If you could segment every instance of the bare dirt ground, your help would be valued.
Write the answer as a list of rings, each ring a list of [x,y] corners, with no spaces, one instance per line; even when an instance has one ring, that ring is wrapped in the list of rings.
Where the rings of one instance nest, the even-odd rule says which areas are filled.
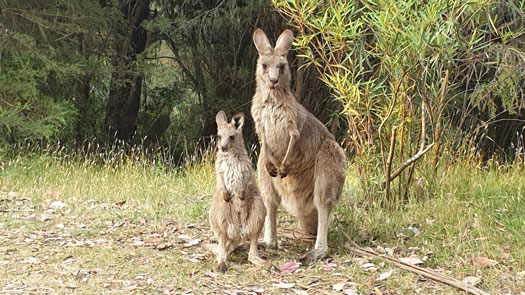
[[[207,244],[213,242],[207,224],[181,224],[174,221],[149,220],[129,213],[126,202],[108,203],[94,203],[86,202],[77,204],[54,200],[34,204],[31,199],[14,192],[3,192],[0,204],[0,294],[7,294],[168,294],[461,294],[458,290],[399,269],[380,260],[363,258],[350,254],[343,241],[333,247],[331,258],[310,266],[298,264],[298,258],[312,245],[312,241],[299,238],[289,218],[282,216],[280,231],[280,248],[276,250],[267,250],[261,247],[262,254],[268,261],[268,267],[258,268],[248,263],[246,249],[242,247],[233,253],[226,275],[213,271],[214,257],[206,248]],[[413,262],[424,266],[432,253],[422,247],[401,248],[391,245],[375,245],[373,249],[393,257],[417,259]],[[109,210],[116,212],[112,218],[97,219],[101,212]],[[448,265],[433,268],[442,273],[454,275]],[[87,206],[80,217],[71,213],[79,211],[70,209],[76,206]],[[508,277],[509,282],[520,278]]]

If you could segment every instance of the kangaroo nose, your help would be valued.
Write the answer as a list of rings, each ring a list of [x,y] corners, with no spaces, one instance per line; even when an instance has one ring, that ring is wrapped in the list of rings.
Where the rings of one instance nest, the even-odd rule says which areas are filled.
[[[227,151],[227,147],[225,146],[221,146],[220,148],[222,152],[226,152]]]
[[[273,84],[277,84],[278,80],[279,79],[270,79],[270,82]]]

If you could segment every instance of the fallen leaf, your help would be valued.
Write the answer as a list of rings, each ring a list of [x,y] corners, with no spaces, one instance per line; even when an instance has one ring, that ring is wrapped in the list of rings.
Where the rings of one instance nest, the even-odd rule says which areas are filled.
[[[337,266],[337,264],[333,262],[329,261],[327,261],[323,263],[323,270],[328,271],[333,271]]]
[[[264,294],[264,290],[265,292],[264,288],[258,287],[253,287],[251,290],[251,291],[256,293],[257,294]]]
[[[384,272],[379,275],[377,279],[378,281],[382,281],[387,279],[393,274],[393,270],[389,270],[385,272]]]
[[[280,289],[289,289],[295,286],[295,283],[291,283],[282,282],[275,284],[274,282],[273,286]]]
[[[408,225],[408,230],[409,230],[414,233],[415,236],[418,236],[420,232],[420,231],[417,227],[410,225],[409,227]]]
[[[115,228],[123,226],[125,223],[125,221],[119,221],[121,222],[113,223],[110,225],[112,228]]]
[[[282,273],[292,273],[296,271],[300,265],[301,264],[294,261],[289,261],[280,266],[279,271]]]
[[[477,284],[481,283],[481,279],[480,277],[472,276],[468,276],[464,278],[463,281],[466,284],[470,284],[468,285],[474,286],[479,285]]]
[[[10,191],[9,193],[8,191],[7,197],[10,198],[15,198],[19,196],[20,194],[18,192]]]
[[[341,283],[337,283],[333,285],[332,284],[332,289],[335,291],[342,291],[344,288],[346,284],[347,283],[343,282]]]
[[[119,207],[123,206],[126,202],[126,200],[120,200],[122,201],[118,201],[114,203],[114,205]]]
[[[389,256],[393,256],[395,251],[395,249],[386,247],[385,250],[385,254]]]
[[[479,256],[477,257],[473,257],[471,260],[473,265],[475,265],[481,267],[491,267],[496,265],[499,263],[495,260],[493,260],[483,256]]]
[[[188,240],[183,246],[183,248],[186,248],[195,246],[201,243],[203,241],[200,239],[190,239],[192,240]]]
[[[51,220],[53,216],[45,213],[42,213],[40,216],[40,220],[42,221],[46,221]]]
[[[204,271],[204,275],[205,275],[211,278],[217,278],[218,276],[218,274],[213,272],[209,270],[205,270],[207,271]]]
[[[194,253],[193,255],[192,253],[188,259],[190,262],[197,263],[204,259],[205,255],[204,254]]]
[[[188,240],[192,238],[186,234],[183,233],[178,235],[178,239],[184,240]]]
[[[36,214],[33,213],[31,214],[20,217],[23,219],[27,219],[25,220],[30,219],[36,219]]]
[[[50,208],[55,210],[64,208],[65,206],[66,208],[66,204],[64,202],[60,201],[54,201],[49,204],[49,206]]]
[[[69,289],[75,289],[79,287],[76,283],[72,282],[68,282],[64,284],[65,287]]]
[[[306,290],[298,289],[294,289],[296,288],[292,289],[293,292],[298,295],[309,295],[309,294]]]
[[[140,247],[144,245],[145,244],[140,237],[133,237],[132,240],[132,245],[138,247]]]
[[[30,256],[26,258],[24,262],[30,264],[41,264],[40,260],[37,258],[33,256]]]
[[[48,193],[51,197],[55,198],[59,197],[59,193],[56,191],[49,191]]]
[[[405,264],[416,265],[423,264],[423,261],[421,259],[414,255],[411,256],[398,259]]]
[[[158,237],[148,237],[144,239],[144,242],[148,244],[156,244],[160,243],[162,239]]]
[[[344,289],[343,292],[346,295],[358,295],[359,293],[353,289]]]
[[[74,257],[70,255],[63,259],[63,263],[71,263],[76,261]]]
[[[161,243],[156,246],[156,249],[159,250],[165,250],[169,248],[173,247],[173,243],[168,242],[166,243]]]
[[[366,271],[376,271],[377,269],[377,267],[372,263],[365,263],[360,266]]]

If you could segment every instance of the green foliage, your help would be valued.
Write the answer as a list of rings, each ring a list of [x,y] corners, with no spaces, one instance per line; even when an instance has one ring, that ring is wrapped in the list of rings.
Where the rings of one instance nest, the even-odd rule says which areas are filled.
[[[420,112],[416,109],[426,100],[433,119],[437,119],[440,109],[449,105],[450,100],[470,102],[477,105],[480,110],[494,109],[498,97],[502,102],[502,108],[514,113],[523,105],[523,71],[517,70],[525,65],[522,38],[523,3],[518,1],[490,2],[467,2],[447,0],[423,2],[402,1],[274,1],[275,6],[290,19],[291,24],[300,32],[296,44],[304,57],[321,72],[321,78],[332,90],[336,99],[344,103],[343,115],[347,117],[351,127],[349,136],[353,145],[362,152],[377,140],[381,140],[381,134],[373,133],[385,118],[389,126],[401,126],[409,121],[417,121]],[[447,81],[442,81],[448,70],[450,77]],[[442,85],[446,92],[443,102]],[[417,133],[417,128],[409,128]]]
[[[182,76],[187,84],[186,88],[192,90],[194,100],[198,105],[198,109],[194,109],[194,118],[198,118],[200,132],[202,136],[208,136],[214,133],[214,114],[221,108],[232,111],[248,111],[247,105],[252,94],[246,78],[251,76],[250,71],[254,64],[255,54],[252,49],[250,39],[250,24],[254,23],[258,12],[268,7],[268,3],[264,1],[224,1],[220,4],[216,1],[204,1],[200,2],[188,1],[177,2],[169,1],[161,1],[160,18],[150,25],[159,31],[171,51],[171,59],[181,71]]]
[[[66,141],[96,133],[93,127],[100,118],[94,115],[99,109],[100,102],[90,101],[90,95],[101,87],[90,87],[100,82],[106,68],[104,64],[105,47],[104,34],[109,29],[111,9],[104,10],[96,1],[49,1],[4,1],[0,14],[0,22],[5,33],[0,36],[2,46],[0,50],[0,127],[3,135],[0,141],[11,143],[28,140],[45,140],[58,139]]]
[[[9,143],[31,139],[48,139],[65,131],[75,118],[76,112],[72,103],[57,97],[50,97],[42,90],[46,85],[46,79],[55,69],[54,65],[49,63],[44,57],[33,51],[36,42],[29,35],[16,34],[5,34],[0,41],[7,46],[0,50],[0,130],[3,135],[0,140]]]
[[[308,65],[317,69],[322,79],[342,106],[341,115],[348,121],[347,145],[364,159],[358,159],[364,182],[369,182],[371,175],[383,175],[376,181],[377,189],[386,189],[386,195],[390,196],[389,177],[390,169],[401,168],[409,157],[423,151],[432,144],[427,162],[434,166],[438,165],[443,149],[457,155],[461,146],[479,138],[481,125],[499,121],[495,113],[519,114],[524,111],[525,59],[523,37],[524,1],[471,1],[443,0],[422,2],[409,0],[397,1],[364,1],[274,1],[275,7],[289,19],[290,23],[299,33],[295,43],[301,55],[308,61]],[[412,163],[399,176],[399,187],[394,189],[399,198],[406,198],[413,179],[419,177]],[[499,144],[509,146],[508,142],[501,140]],[[520,136],[513,139],[516,144]]]

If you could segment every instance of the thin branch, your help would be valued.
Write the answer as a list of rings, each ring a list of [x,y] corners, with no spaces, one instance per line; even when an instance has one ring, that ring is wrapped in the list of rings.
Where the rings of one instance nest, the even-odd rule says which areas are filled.
[[[404,162],[403,162],[401,166],[392,173],[390,179],[389,177],[388,181],[391,181],[397,177],[410,165],[416,161],[427,152],[434,146],[434,142],[422,150],[419,151]],[[385,179],[384,184],[388,183]]]
[[[425,139],[426,123],[425,114],[426,104],[424,99],[422,100],[421,111],[421,123],[420,144],[419,151],[423,150],[425,145]]]
[[[389,152],[386,164],[385,178],[386,192],[386,196],[387,200],[390,200],[390,183],[393,178],[391,178],[391,173],[393,156],[395,147],[395,145],[396,129],[395,126],[392,130]]]
[[[440,146],[441,128],[441,118],[445,107],[444,103],[448,80],[449,78],[449,73],[448,68],[445,72],[445,75],[443,79],[440,91],[440,97],[439,101],[440,105],[438,107],[438,112],[435,124],[435,127],[433,135],[433,140],[436,145],[432,162],[435,171],[437,171],[437,166],[439,158],[440,150],[441,144]]]

